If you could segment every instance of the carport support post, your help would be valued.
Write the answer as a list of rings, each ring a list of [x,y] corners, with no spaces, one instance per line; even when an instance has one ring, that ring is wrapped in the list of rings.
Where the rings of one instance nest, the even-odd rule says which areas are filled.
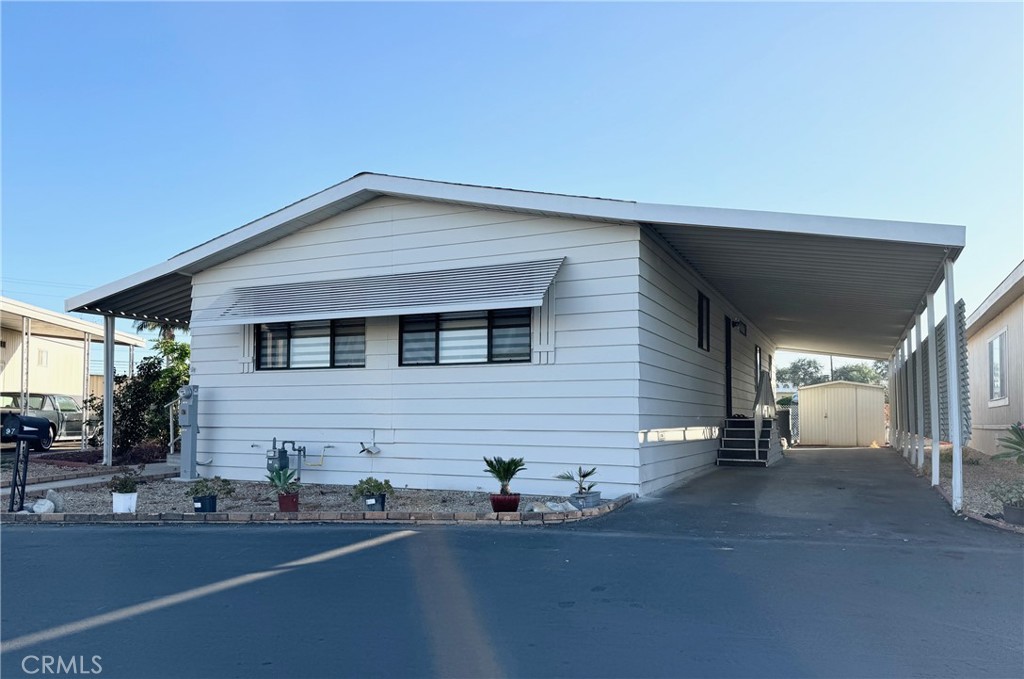
[[[31,319],[23,315],[22,322],[21,368],[20,388],[21,415],[27,415],[28,407],[29,381],[29,375],[30,367],[29,358],[31,338]]]
[[[83,354],[82,399],[83,404],[82,415],[81,450],[85,450],[87,446],[88,433],[87,432],[87,424],[89,420],[88,398],[89,396],[89,383],[92,335],[85,332],[83,339]]]
[[[923,469],[924,461],[924,409],[922,343],[923,316],[918,314],[915,325],[915,349],[916,353],[915,366],[916,400],[915,409],[917,417],[917,428],[915,462],[918,470]]]
[[[913,369],[914,359],[913,352],[914,348],[913,337],[909,329],[906,340],[907,348],[906,347],[907,365],[906,394],[907,402],[907,419],[908,437],[907,458],[913,465],[916,452],[916,405],[914,397],[914,374]]]
[[[929,345],[928,367],[929,383],[930,422],[931,444],[931,486],[938,486],[940,482],[940,448],[939,421],[937,362],[937,348],[934,305],[934,294],[930,292],[927,296],[927,314]]]
[[[107,314],[104,318],[104,383],[103,416],[103,465],[112,466],[112,457],[114,426],[113,416],[114,388],[114,360],[115,338],[115,317]]]
[[[903,432],[901,447],[901,452],[905,458],[908,457],[910,448],[910,418],[908,377],[909,367],[909,353],[907,347],[907,337],[901,339],[901,391],[900,395],[901,399],[901,428]]]
[[[962,457],[961,426],[960,416],[961,398],[959,386],[958,351],[953,261],[948,258],[944,262],[944,271],[946,302],[946,352],[949,434],[952,445],[952,508],[955,513],[961,511],[963,498]]]
[[[903,411],[899,399],[899,347],[893,351],[893,391],[889,396],[889,403],[895,416],[893,418],[893,447],[898,451],[903,440],[902,437]]]

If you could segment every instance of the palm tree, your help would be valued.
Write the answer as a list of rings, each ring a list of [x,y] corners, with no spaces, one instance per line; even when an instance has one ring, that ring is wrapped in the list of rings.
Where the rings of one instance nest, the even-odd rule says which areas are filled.
[[[175,332],[189,332],[188,324],[153,321],[137,321],[133,324],[135,332],[152,331],[158,331],[161,340],[175,340]]]

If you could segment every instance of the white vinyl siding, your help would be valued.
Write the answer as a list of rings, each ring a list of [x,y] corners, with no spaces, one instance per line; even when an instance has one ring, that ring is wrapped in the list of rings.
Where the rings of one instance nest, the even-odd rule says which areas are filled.
[[[201,309],[234,287],[422,271],[566,257],[542,307],[531,310],[532,327],[493,328],[492,352],[503,346],[522,347],[524,336],[530,340],[526,362],[464,362],[435,365],[399,365],[399,316],[367,318],[365,333],[365,369],[254,370],[254,326],[197,327],[192,334],[193,382],[201,386],[199,457],[214,460],[208,471],[232,478],[261,479],[265,473],[264,451],[273,437],[299,440],[316,460],[324,452],[324,467],[304,469],[304,481],[349,484],[371,474],[400,487],[495,490],[493,480],[483,472],[483,455],[524,456],[528,467],[511,485],[516,492],[567,494],[572,487],[551,477],[577,465],[598,466],[598,488],[611,497],[640,490],[637,472],[637,279],[639,234],[636,227],[504,212],[440,203],[381,197],[194,276],[193,309]],[[455,328],[443,356],[480,357],[479,328]],[[374,440],[382,450],[378,456],[359,455],[360,441]]]
[[[708,286],[654,235],[643,229],[640,247],[639,310],[640,315],[639,416],[641,430],[667,430],[665,440],[648,440],[640,447],[640,475],[642,492],[646,494],[678,484],[695,475],[713,469],[718,449],[717,430],[725,416],[725,316],[740,317],[736,310]],[[747,336],[732,329],[733,412],[750,412],[753,406],[755,345],[764,346],[769,357],[774,350],[774,344],[749,322]],[[700,347],[700,296],[707,294],[709,347],[707,351]]]

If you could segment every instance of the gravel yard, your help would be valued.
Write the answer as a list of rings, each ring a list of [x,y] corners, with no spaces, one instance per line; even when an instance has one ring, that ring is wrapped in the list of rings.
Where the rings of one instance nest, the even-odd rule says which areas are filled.
[[[396,489],[395,494],[387,498],[386,509],[390,511],[413,512],[491,512],[488,492],[441,491]],[[141,513],[172,512],[192,512],[191,498],[184,496],[188,484],[173,480],[161,480],[139,484],[137,510]],[[315,484],[302,484],[300,492],[299,511],[366,511],[362,502],[351,499],[351,486]],[[278,512],[277,500],[266,483],[233,481],[235,492],[231,497],[218,496],[217,505],[218,512]],[[65,501],[65,513],[111,513],[111,498],[108,488],[95,489],[62,491]],[[566,501],[565,497],[522,495],[520,511],[527,511],[533,502]]]
[[[966,509],[981,515],[989,514],[994,515],[1002,513],[1002,505],[994,501],[987,493],[987,489],[994,481],[1021,481],[1024,477],[1024,467],[1009,460],[996,460],[981,452],[965,446],[963,471],[964,505]],[[946,492],[951,493],[952,456],[951,447],[942,445],[940,456],[940,484]],[[925,474],[930,476],[930,452],[926,447],[925,466]]]

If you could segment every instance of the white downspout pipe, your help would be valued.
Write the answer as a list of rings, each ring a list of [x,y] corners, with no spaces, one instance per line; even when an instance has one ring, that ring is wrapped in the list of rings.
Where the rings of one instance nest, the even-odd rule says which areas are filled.
[[[916,401],[915,407],[916,417],[916,439],[915,466],[919,471],[923,469],[924,463],[924,409],[922,343],[922,336],[923,316],[918,314],[915,325],[915,349],[916,353],[915,364],[915,387]]]
[[[103,465],[112,466],[112,455],[114,432],[113,405],[114,401],[114,375],[115,317],[107,314],[104,318],[104,389],[103,412]]]
[[[934,294],[930,292],[927,296],[927,314],[929,345],[929,358],[928,362],[930,415],[931,447],[931,486],[938,486],[940,482],[940,449],[938,393],[939,389],[937,371],[937,348],[934,303]]]
[[[946,302],[946,346],[949,420],[949,433],[952,446],[952,510],[960,513],[963,503],[962,450],[960,412],[961,401],[959,383],[958,342],[957,344],[954,275],[953,261],[947,257],[944,263],[944,271]]]

